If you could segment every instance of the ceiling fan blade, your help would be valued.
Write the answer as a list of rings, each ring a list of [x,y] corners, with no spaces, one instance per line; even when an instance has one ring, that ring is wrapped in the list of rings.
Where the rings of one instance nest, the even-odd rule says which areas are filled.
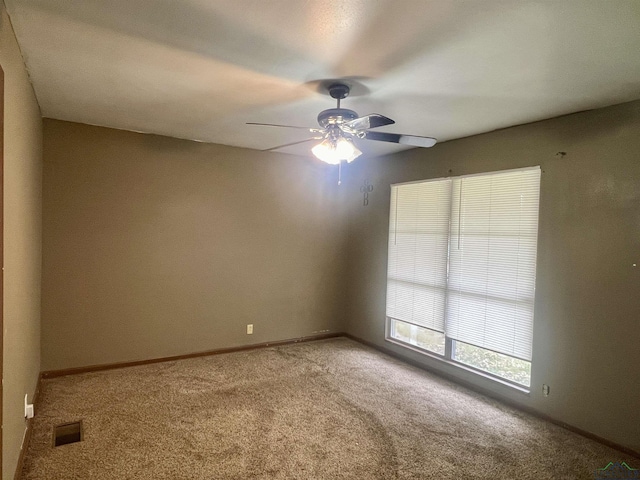
[[[437,140],[433,138],[410,135],[367,131],[362,138],[369,140],[388,142],[426,148],[431,147],[436,144]]]
[[[396,122],[389,118],[379,114],[371,114],[361,117],[360,117],[344,123],[349,127],[355,130],[361,131],[388,125],[394,124]]]
[[[313,138],[308,138],[304,140],[289,143],[270,148],[262,150],[260,151],[271,151],[279,149],[286,147],[295,145],[307,142],[314,140],[319,140],[322,138],[315,137],[311,137]]]
[[[271,124],[263,123],[248,122],[245,124],[250,125],[265,126],[285,128],[301,129],[304,130],[314,133],[322,133],[325,131],[320,129],[307,127],[292,126],[288,125]]]

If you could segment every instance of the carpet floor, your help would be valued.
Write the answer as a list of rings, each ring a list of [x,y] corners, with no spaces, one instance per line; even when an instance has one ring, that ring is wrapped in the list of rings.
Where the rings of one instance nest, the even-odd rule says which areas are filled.
[[[346,338],[332,339],[43,380],[31,439],[21,480],[64,480],[311,479],[594,479],[594,472],[611,462],[624,461],[637,468],[637,459],[494,401],[422,370],[407,365]],[[83,420],[84,441],[53,448],[52,432],[55,425]]]

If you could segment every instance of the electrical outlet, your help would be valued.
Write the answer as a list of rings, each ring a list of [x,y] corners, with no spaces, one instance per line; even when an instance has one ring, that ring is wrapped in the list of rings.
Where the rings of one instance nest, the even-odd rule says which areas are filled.
[[[253,324],[247,324],[247,333],[248,335],[253,334]]]
[[[549,385],[543,384],[543,385],[542,389],[544,397],[549,396],[550,389]]]

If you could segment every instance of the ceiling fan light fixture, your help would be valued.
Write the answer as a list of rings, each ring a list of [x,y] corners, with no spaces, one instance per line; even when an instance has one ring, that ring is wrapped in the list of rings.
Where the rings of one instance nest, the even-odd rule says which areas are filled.
[[[351,162],[361,155],[362,153],[349,138],[341,137],[336,140],[328,138],[312,148],[312,153],[319,159],[329,164],[336,165],[343,161]]]

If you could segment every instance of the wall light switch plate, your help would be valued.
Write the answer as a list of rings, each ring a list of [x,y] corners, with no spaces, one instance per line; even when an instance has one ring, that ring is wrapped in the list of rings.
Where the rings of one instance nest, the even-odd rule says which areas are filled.
[[[543,389],[543,395],[545,396],[549,396],[550,389],[549,385],[543,384],[542,391]]]
[[[25,417],[26,419],[30,419],[34,417],[34,408],[33,404],[28,404],[27,400],[28,396],[29,395],[25,394],[24,407],[25,405]]]
[[[247,334],[253,334],[253,324],[247,324]]]

